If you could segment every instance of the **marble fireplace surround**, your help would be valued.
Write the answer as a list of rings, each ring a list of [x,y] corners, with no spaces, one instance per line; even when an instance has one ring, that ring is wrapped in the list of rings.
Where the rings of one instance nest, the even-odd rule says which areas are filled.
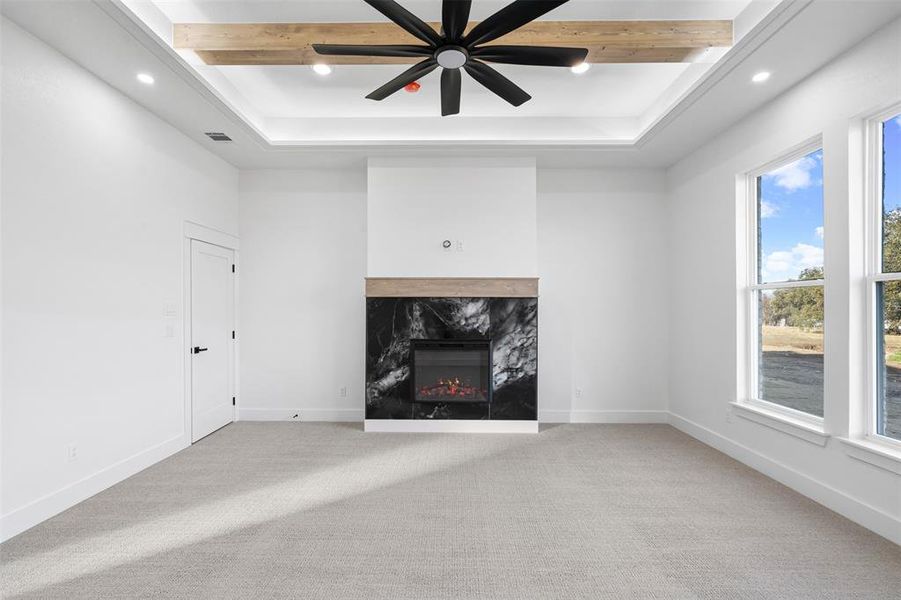
[[[366,278],[366,414],[365,431],[422,432],[537,432],[537,363],[538,355],[537,322],[538,278]],[[420,403],[413,401],[410,362],[411,342],[415,339],[482,339],[491,341],[493,393],[490,404]]]

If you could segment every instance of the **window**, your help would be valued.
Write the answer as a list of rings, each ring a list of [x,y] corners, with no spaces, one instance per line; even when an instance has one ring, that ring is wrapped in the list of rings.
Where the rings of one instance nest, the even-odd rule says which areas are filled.
[[[874,239],[876,247],[872,249],[873,262],[876,267],[871,278],[871,292],[874,298],[875,318],[875,384],[873,391],[875,398],[869,408],[870,434],[901,441],[901,114],[897,113],[874,120],[870,135],[874,145],[871,179],[874,198],[872,204],[877,210],[875,231],[879,234]]]
[[[749,176],[750,266],[747,304],[750,309],[748,397],[752,401],[761,401],[788,410],[792,415],[817,420],[822,418],[824,402],[824,240],[822,151],[818,145],[806,148]]]

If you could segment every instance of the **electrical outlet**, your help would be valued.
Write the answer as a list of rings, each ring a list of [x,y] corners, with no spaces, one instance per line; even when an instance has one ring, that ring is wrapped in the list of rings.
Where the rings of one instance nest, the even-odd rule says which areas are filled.
[[[347,388],[346,386],[342,386],[339,391],[339,394],[341,398],[346,398],[347,396]]]
[[[458,252],[460,252],[464,251],[464,244],[463,240],[457,240],[456,243],[456,248]]]
[[[583,392],[582,388],[575,388],[575,397],[578,398],[582,398]]]
[[[78,457],[78,452],[76,444],[70,444],[66,446],[66,462],[72,462],[76,461]]]

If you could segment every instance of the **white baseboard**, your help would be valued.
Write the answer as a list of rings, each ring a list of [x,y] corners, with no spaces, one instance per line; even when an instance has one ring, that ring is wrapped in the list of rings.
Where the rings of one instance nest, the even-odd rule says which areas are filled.
[[[667,411],[645,410],[604,410],[596,411],[580,410],[574,411],[558,410],[539,411],[539,423],[669,423]],[[237,420],[246,421],[313,421],[336,422],[362,422],[365,418],[365,411],[361,409],[352,409],[268,408],[239,408],[237,412]]]
[[[427,432],[446,433],[538,433],[538,421],[490,420],[441,420],[419,419],[366,419],[364,423],[364,431],[369,432],[415,433]]]
[[[731,440],[707,428],[673,413],[669,413],[669,422],[674,427],[792,489],[897,544],[901,545],[901,521],[875,508],[777,461],[767,457],[745,446]]]
[[[5,541],[83,501],[185,448],[189,445],[184,435],[180,435],[120,461],[63,488],[40,498],[20,508],[0,517],[0,541]]]
[[[539,422],[544,423],[570,423],[570,411],[566,410],[539,410]]]
[[[327,408],[323,409],[309,408],[274,409],[264,408],[239,408],[237,412],[237,420],[244,421],[295,421],[346,422],[360,422],[364,420],[364,409],[353,409]]]
[[[668,411],[647,410],[578,410],[574,411],[560,410],[539,410],[539,422],[546,423],[614,423],[646,424],[651,423],[669,423],[669,415]]]
[[[634,424],[669,423],[669,412],[660,410],[573,410],[570,414],[570,423],[615,423]]]

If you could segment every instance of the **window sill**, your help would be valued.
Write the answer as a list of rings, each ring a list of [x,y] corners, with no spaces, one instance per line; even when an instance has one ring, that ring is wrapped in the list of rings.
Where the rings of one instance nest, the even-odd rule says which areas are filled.
[[[731,402],[735,414],[743,418],[788,434],[813,444],[824,447],[830,436],[823,430],[822,426],[775,411],[746,402]]]
[[[901,451],[895,449],[882,444],[865,439],[860,439],[838,438],[844,446],[845,452],[852,458],[865,462],[896,474],[901,475]]]

